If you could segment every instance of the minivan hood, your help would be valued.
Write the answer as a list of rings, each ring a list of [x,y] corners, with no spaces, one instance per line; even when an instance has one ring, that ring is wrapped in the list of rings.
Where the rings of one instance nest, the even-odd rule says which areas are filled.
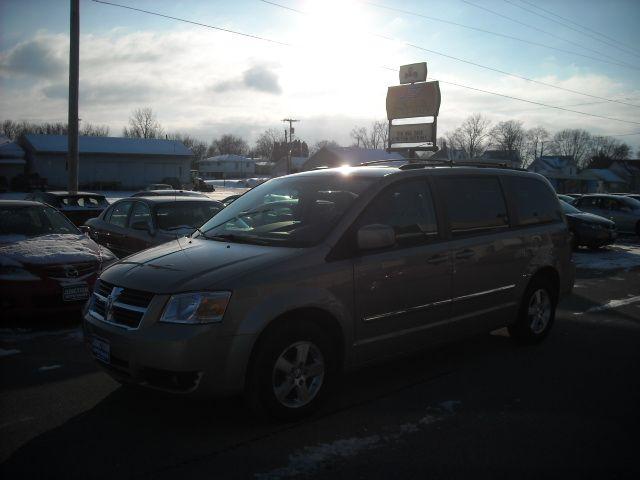
[[[101,279],[118,286],[160,294],[169,294],[186,291],[205,290],[216,288],[231,288],[231,279],[286,259],[300,254],[302,249],[222,242],[211,240],[184,237],[158,246],[127,257],[110,267],[102,274]]]

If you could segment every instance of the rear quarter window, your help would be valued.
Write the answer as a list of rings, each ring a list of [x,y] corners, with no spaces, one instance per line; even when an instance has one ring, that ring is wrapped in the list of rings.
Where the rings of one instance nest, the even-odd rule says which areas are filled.
[[[561,208],[555,192],[550,189],[546,184],[541,181],[534,178],[512,177],[509,181],[513,195],[515,212],[516,212],[518,225],[530,225],[558,221],[562,220]]]

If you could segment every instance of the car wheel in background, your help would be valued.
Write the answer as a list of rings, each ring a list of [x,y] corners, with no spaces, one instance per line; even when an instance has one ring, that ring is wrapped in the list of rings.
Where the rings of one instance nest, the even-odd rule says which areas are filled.
[[[508,327],[509,335],[517,342],[523,344],[534,344],[543,340],[548,334],[554,322],[557,300],[555,290],[552,286],[553,282],[549,281],[548,277],[540,276],[533,279],[524,294],[519,308],[517,321]]]
[[[274,327],[259,339],[248,371],[245,398],[250,408],[260,416],[268,415],[286,421],[293,421],[309,415],[319,407],[331,389],[337,375],[337,366],[335,350],[330,338],[313,322],[292,320]]]

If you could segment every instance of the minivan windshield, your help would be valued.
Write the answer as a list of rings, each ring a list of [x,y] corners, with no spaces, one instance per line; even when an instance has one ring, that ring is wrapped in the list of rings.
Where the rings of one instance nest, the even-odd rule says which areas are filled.
[[[375,179],[371,177],[356,177],[342,173],[334,175],[300,175],[277,178],[261,184],[240,197],[201,227],[200,233],[211,239],[224,241],[284,246],[307,247],[320,243],[355,201]]]

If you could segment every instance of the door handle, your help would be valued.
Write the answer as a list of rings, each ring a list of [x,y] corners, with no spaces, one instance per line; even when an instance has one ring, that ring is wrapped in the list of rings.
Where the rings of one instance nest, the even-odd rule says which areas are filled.
[[[429,257],[426,261],[426,263],[431,264],[438,264],[446,262],[448,260],[449,256],[446,252],[445,254],[436,254]]]
[[[475,254],[474,250],[470,249],[465,249],[460,251],[456,252],[455,257],[457,259],[467,259],[473,257]]]

